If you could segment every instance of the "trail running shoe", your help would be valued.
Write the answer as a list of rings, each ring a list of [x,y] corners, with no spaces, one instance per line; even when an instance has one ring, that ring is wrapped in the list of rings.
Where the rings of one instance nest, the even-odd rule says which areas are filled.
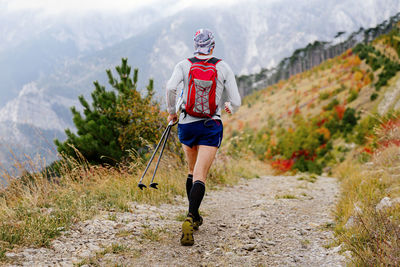
[[[200,215],[199,220],[194,220],[193,224],[193,228],[194,230],[198,230],[199,229],[199,225],[200,227],[203,223],[203,219]]]
[[[182,236],[180,240],[182,246],[192,246],[194,243],[194,239],[193,234],[194,230],[193,223],[193,218],[189,216],[185,219],[185,220],[182,225]]]

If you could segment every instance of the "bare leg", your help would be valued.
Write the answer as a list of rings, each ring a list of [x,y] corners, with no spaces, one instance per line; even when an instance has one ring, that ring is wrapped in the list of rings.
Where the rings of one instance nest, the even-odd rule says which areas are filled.
[[[193,183],[197,180],[199,180],[205,183],[207,176],[207,174],[215,157],[218,148],[216,147],[200,145],[198,147],[197,158],[196,163],[194,167],[193,178]]]
[[[193,233],[194,229],[198,229],[201,224],[202,224],[203,220],[199,213],[199,208],[205,193],[205,182],[207,174],[214,159],[218,148],[216,147],[207,146],[199,145],[196,149],[196,153],[191,149],[184,145],[183,145],[185,152],[189,165],[189,171],[193,171],[193,185],[190,192],[189,201],[189,207],[188,216],[182,225],[182,230],[181,245],[193,245],[194,241],[193,237]],[[191,167],[194,161],[194,171]]]
[[[183,149],[185,153],[187,164],[188,162],[188,174],[192,174],[193,176],[194,169],[196,162],[198,154],[198,146],[194,146],[191,148],[188,146],[184,144],[182,144]]]

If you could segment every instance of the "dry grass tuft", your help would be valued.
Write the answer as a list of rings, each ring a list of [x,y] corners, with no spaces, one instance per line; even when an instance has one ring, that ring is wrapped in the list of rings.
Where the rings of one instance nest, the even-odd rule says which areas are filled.
[[[372,161],[364,165],[359,164],[349,161],[342,164],[337,171],[337,175],[342,179],[342,196],[336,210],[338,220],[338,224],[335,229],[339,242],[345,243],[345,248],[351,251],[354,256],[353,263],[357,266],[375,266],[379,265],[396,266],[400,265],[400,202],[396,201],[400,199],[400,181],[399,177],[400,171],[400,147],[393,145],[381,150],[372,157]],[[382,207],[380,204],[385,197],[391,200],[390,204]]]

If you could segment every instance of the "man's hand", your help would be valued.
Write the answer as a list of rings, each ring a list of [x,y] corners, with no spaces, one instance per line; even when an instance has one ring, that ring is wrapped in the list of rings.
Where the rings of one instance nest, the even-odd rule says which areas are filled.
[[[169,114],[167,120],[169,124],[171,120],[174,124],[178,119],[178,118],[177,114]]]
[[[228,114],[232,114],[232,107],[230,102],[225,102],[225,110]]]

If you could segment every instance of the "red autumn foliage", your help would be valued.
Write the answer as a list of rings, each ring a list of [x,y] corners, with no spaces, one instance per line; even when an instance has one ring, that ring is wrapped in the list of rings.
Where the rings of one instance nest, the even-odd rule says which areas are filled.
[[[326,143],[321,145],[318,147],[318,150],[321,150],[325,148],[327,144]]]
[[[363,150],[363,152],[368,153],[366,154],[371,154],[372,155],[373,154],[373,150],[371,148],[367,147],[366,146]]]
[[[393,139],[391,140],[387,140],[379,142],[379,147],[381,148],[385,148],[390,146],[391,145],[400,146],[400,140],[398,139]]]
[[[335,105],[335,110],[337,114],[339,119],[341,120],[343,117],[344,113],[346,109],[347,108],[343,105],[337,105],[336,107]]]
[[[271,165],[273,168],[282,172],[286,172],[292,169],[292,168],[294,164],[298,158],[303,156],[305,160],[307,160],[314,161],[316,158],[316,154],[311,154],[309,151],[305,150],[294,151],[290,159],[278,159],[271,161]]]
[[[396,131],[400,126],[400,118],[398,117],[389,120],[381,124],[380,127],[379,135],[382,136],[380,141],[378,141],[378,147],[381,148],[385,148],[391,145],[393,145],[400,146],[400,140],[397,133],[397,135],[393,135],[390,131]]]
[[[322,119],[321,121],[317,122],[317,126],[320,127],[324,124],[325,124],[326,121],[327,123],[327,118]]]
[[[393,145],[399,147],[400,147],[400,139],[398,134],[394,134],[400,127],[400,120],[399,116],[388,120],[380,124],[373,135],[368,137],[375,140],[376,147],[372,147],[368,146],[361,151],[369,154],[373,154],[377,151],[379,151]]]
[[[380,128],[386,131],[392,130],[393,129],[397,127],[400,127],[400,119],[391,119],[393,120],[389,120],[386,122],[381,124]]]
[[[271,165],[273,168],[278,170],[284,172],[291,170],[294,164],[294,160],[292,159],[286,160],[282,159],[278,159],[271,162]]]

